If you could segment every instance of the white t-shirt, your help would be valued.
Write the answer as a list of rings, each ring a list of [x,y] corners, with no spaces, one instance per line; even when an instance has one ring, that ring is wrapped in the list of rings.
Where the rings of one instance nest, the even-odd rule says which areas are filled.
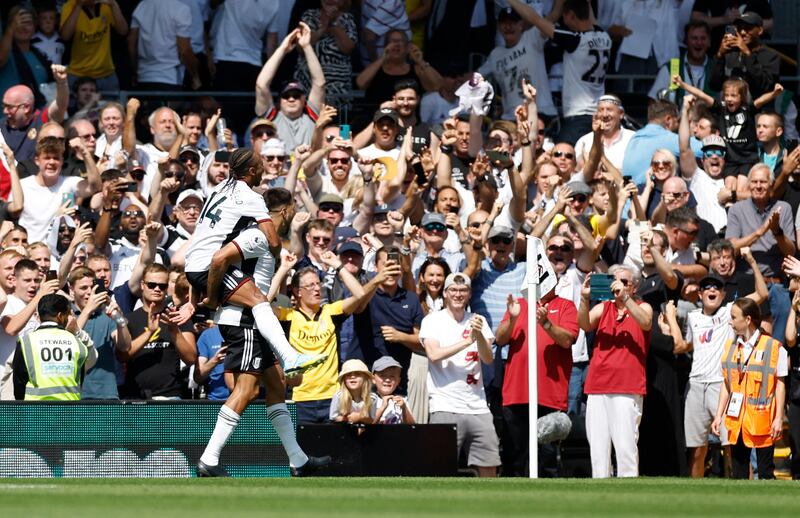
[[[10,336],[0,328],[0,400],[14,400],[13,389],[13,373],[11,367],[18,337],[36,329],[40,323],[37,315],[35,312],[17,336]],[[7,317],[12,317],[22,311],[27,304],[22,300],[14,295],[8,295],[6,306],[0,314],[0,318]]]
[[[392,398],[387,401],[387,408],[382,414],[379,420],[380,424],[403,424],[403,411]],[[407,399],[403,398],[406,408],[410,410]],[[378,409],[382,404],[382,398],[378,395],[379,400],[378,405]]]
[[[719,308],[713,315],[705,315],[702,309],[695,309],[687,314],[685,340],[693,345],[693,356],[690,377],[693,381],[707,383],[719,382],[723,381],[722,373],[720,368],[722,356],[726,342],[734,337],[734,333],[730,323],[730,311],[733,301]]]
[[[358,155],[371,160],[388,157],[394,159],[396,162],[399,158],[400,152],[400,148],[399,146],[387,151],[378,147],[374,144],[370,144],[370,145],[358,150]]]
[[[429,361],[428,386],[430,401],[430,412],[440,411],[463,414],[485,414],[490,412],[486,401],[481,374],[481,362],[478,352],[477,341],[450,357],[437,362]],[[422,321],[419,336],[423,346],[426,339],[432,339],[438,341],[440,347],[447,347],[468,337],[470,333],[469,321],[473,314],[466,311],[461,321],[455,321],[447,309],[427,314]],[[495,338],[484,317],[482,332],[490,347]]]
[[[583,283],[587,274],[579,270],[575,264],[571,264],[568,268],[559,278],[555,288],[555,292],[557,296],[573,302],[578,308],[581,300],[581,291]],[[573,362],[584,362],[589,361],[588,349],[586,342],[585,332],[581,329],[576,341],[572,344],[572,352]]]
[[[605,94],[605,78],[610,60],[612,43],[608,34],[599,27],[595,26],[592,30],[578,33],[557,26],[552,40],[565,50],[564,58],[563,107],[564,117],[570,117],[581,115],[590,115],[594,113],[598,99]]]
[[[522,93],[521,79],[525,78],[537,89],[537,105],[540,112],[547,115],[554,116],[557,112],[552,100],[544,57],[544,45],[545,39],[537,28],[534,27],[523,32],[519,41],[515,46],[508,48],[504,45],[495,47],[478,71],[484,76],[492,76],[500,86],[503,103],[503,119],[515,120],[514,109],[526,101]]]
[[[727,225],[727,213],[724,207],[719,204],[718,197],[718,193],[724,186],[724,179],[721,175],[715,179],[710,177],[706,172],[697,167],[689,185],[689,190],[693,194],[697,201],[697,213],[700,218],[709,222],[717,232]]]
[[[265,35],[269,32],[279,32],[278,21],[279,2],[275,1],[266,2],[257,0],[238,0],[234,2],[226,2],[217,8],[210,34],[215,62],[228,61],[246,63],[256,66],[262,66],[261,55],[264,44]]]
[[[33,175],[20,180],[25,202],[19,218],[19,224],[27,230],[29,243],[46,240],[51,221],[55,218],[61,206],[65,201],[65,195],[71,194],[77,198],[78,192],[78,186],[83,179],[76,176],[60,176],[55,184],[49,187],[38,184],[37,175]],[[9,193],[9,201],[13,200],[13,195]]]
[[[332,422],[334,420],[340,415],[339,408],[341,398],[341,394],[338,390],[332,397],[329,412],[329,417]],[[381,404],[381,400],[379,396],[373,392],[370,396],[371,401],[370,416],[373,420],[375,418],[377,410]],[[352,400],[350,412],[358,412],[362,410],[364,406],[364,401],[357,402]]]
[[[614,141],[609,144],[603,143],[604,154],[612,164],[621,171],[625,153],[627,146],[635,132],[625,128],[621,128],[619,135]],[[588,160],[589,154],[592,146],[594,135],[590,132],[580,138],[575,145],[576,157],[581,157],[584,163]]]
[[[425,123],[432,125],[441,123],[450,117],[450,110],[454,109],[458,107],[458,101],[457,97],[453,102],[446,101],[437,91],[424,94],[420,102],[420,120]]]
[[[190,38],[192,34],[192,17],[189,6],[181,2],[166,2],[162,0],[143,0],[135,9],[132,18],[131,27],[139,30],[137,47],[138,51],[138,81],[179,85],[183,83],[184,68],[181,64],[178,52],[177,37]]]
[[[778,377],[784,377],[788,375],[789,362],[788,361],[788,354],[785,348],[781,346],[779,349],[779,355],[775,375]],[[754,346],[760,338],[760,331],[756,331],[744,345],[742,351],[743,358],[748,358],[750,355]]]
[[[193,54],[200,54],[205,52],[204,43],[204,23],[208,20],[210,9],[210,0],[179,0],[190,8],[191,12],[191,45]]]
[[[109,259],[111,270],[112,280],[109,289],[113,290],[118,287],[129,281],[141,251],[141,249],[138,243],[132,243],[124,237],[111,242],[111,247],[112,253]],[[155,254],[154,263],[163,264],[160,254]]]
[[[261,230],[256,227],[251,227],[241,232],[232,241],[239,251],[242,258],[246,263],[241,262],[236,265],[247,275],[253,278],[256,285],[262,293],[268,294],[275,269],[275,260],[269,249],[269,245],[265,236]],[[244,307],[233,305],[224,305],[217,310],[213,321],[218,324],[237,326],[241,324]]]
[[[271,220],[263,197],[255,192],[242,180],[230,180],[222,183],[215,188],[205,203],[197,223],[192,242],[186,253],[186,272],[203,272],[209,268],[213,254],[236,237],[240,231],[245,229],[252,224]]]
[[[136,145],[137,156],[141,164],[145,169],[145,175],[140,188],[140,192],[145,199],[149,201],[151,185],[158,172],[158,160],[168,157],[169,153],[159,149],[152,143],[141,145]]]

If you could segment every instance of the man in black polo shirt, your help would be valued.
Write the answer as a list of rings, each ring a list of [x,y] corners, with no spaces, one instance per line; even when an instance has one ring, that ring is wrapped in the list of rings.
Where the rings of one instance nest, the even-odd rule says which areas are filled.
[[[160,317],[167,311],[166,295],[168,280],[168,270],[161,264],[152,264],[145,269],[142,285],[142,298],[143,306],[129,315],[128,327],[132,340],[130,349],[121,355],[126,362],[126,379],[122,397],[126,399],[180,399],[182,390],[180,359],[188,365],[193,365],[197,358],[196,347],[183,337],[183,331],[191,331],[191,323],[185,324],[186,328],[181,328]]]
[[[368,311],[356,316],[355,326],[366,325],[368,318],[373,330],[373,345],[379,356],[392,356],[401,364],[403,373],[397,393],[406,394],[407,374],[411,359],[412,351],[424,352],[419,340],[419,330],[423,315],[422,309],[417,294],[400,287],[398,283],[400,277],[390,276],[382,283],[369,303]],[[380,272],[395,261],[388,261],[389,255],[400,255],[399,249],[392,247],[378,249],[376,256],[376,270]],[[363,353],[368,356],[366,349]],[[362,350],[366,348],[362,345]]]
[[[755,280],[753,275],[736,268],[735,250],[733,245],[728,239],[717,239],[710,243],[707,249],[709,261],[709,274],[716,274],[725,283],[723,287],[725,294],[724,305],[755,291]],[[771,316],[769,304],[765,302],[761,304],[761,315],[764,320],[769,320]]]

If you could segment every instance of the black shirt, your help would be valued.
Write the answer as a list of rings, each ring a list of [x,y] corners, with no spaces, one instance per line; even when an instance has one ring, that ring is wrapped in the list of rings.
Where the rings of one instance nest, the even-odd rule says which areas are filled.
[[[150,399],[155,396],[176,397],[180,396],[182,387],[180,376],[180,359],[175,342],[169,332],[167,327],[162,324],[159,328],[158,334],[149,342],[127,362],[126,377],[122,393],[122,397],[126,399]],[[147,325],[147,314],[142,307],[128,314],[128,327],[132,340],[141,335]],[[181,331],[191,331],[191,322],[181,327]]]
[[[755,124],[755,115],[758,109],[751,103],[740,106],[736,111],[731,112],[722,104],[715,102],[711,109],[715,116],[720,130],[720,134],[725,141],[727,150],[725,164],[731,166],[757,163],[759,159],[757,147],[757,140]]]

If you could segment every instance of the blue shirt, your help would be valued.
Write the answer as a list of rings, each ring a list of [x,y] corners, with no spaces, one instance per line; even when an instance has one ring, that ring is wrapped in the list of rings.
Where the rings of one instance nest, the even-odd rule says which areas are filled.
[[[439,253],[439,257],[445,261],[450,268],[451,272],[462,272],[466,265],[465,255],[461,251],[451,252],[443,248]],[[418,279],[422,265],[429,256],[424,245],[421,245],[413,259],[412,264],[412,272],[415,279]]]
[[[373,345],[380,356],[385,355],[391,356],[401,364],[403,374],[398,390],[399,394],[405,394],[407,383],[407,374],[410,363],[412,352],[407,346],[399,343],[385,341],[381,331],[381,326],[390,326],[404,333],[413,333],[415,328],[419,328],[423,317],[422,309],[417,294],[398,287],[394,295],[390,295],[379,288],[371,300],[366,311],[361,314],[369,318],[372,330]],[[365,325],[364,317],[355,319],[355,326]],[[371,365],[372,358],[367,358]]]
[[[218,325],[204,331],[197,340],[198,355],[206,358],[210,360],[222,346],[223,340]],[[225,400],[231,394],[224,381],[224,367],[223,363],[218,363],[209,374],[207,383],[208,389],[207,398],[210,400]]]
[[[84,329],[91,337],[98,355],[97,362],[85,375],[82,386],[81,399],[119,399],[117,384],[117,363],[114,343],[112,339],[112,334],[117,328],[115,322],[102,312],[98,311],[88,321]]]
[[[632,137],[626,148],[623,163],[623,175],[629,175],[637,185],[645,185],[647,171],[650,166],[654,152],[662,148],[670,150],[676,157],[680,157],[679,139],[678,134],[670,131],[658,124],[649,123],[636,132]],[[691,136],[690,145],[697,159],[701,157],[702,142]]]

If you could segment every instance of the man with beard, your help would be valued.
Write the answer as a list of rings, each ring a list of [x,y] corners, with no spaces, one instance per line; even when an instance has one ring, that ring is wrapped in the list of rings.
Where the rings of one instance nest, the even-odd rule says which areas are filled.
[[[725,205],[736,201],[738,194],[725,188],[723,175],[726,153],[726,145],[723,139],[717,135],[709,135],[702,140],[702,169],[698,167],[694,152],[690,145],[690,112],[697,100],[691,95],[687,95],[684,99],[679,127],[680,167],[682,177],[689,182],[689,189],[694,196],[698,203],[697,210],[700,217],[709,222],[714,226],[715,231],[719,232],[727,223],[727,215],[725,209]]]
[[[167,158],[170,150],[179,138],[175,122],[177,115],[170,107],[160,107],[153,111],[148,118],[148,122],[152,139],[151,143],[140,145],[136,144],[136,134],[135,125],[136,115],[140,106],[140,101],[134,97],[128,100],[123,137],[123,147],[132,157],[135,153],[145,170],[145,174],[140,191],[145,197],[149,198],[151,185],[154,179],[158,177],[158,168],[159,162]]]
[[[203,194],[207,195],[213,191],[219,184],[228,179],[230,173],[229,158],[231,153],[226,150],[220,150],[211,153],[204,159],[205,171],[201,168],[200,182]]]
[[[694,353],[685,400],[684,421],[686,445],[689,450],[688,459],[691,477],[702,478],[705,473],[705,461],[708,448],[708,436],[717,407],[722,379],[720,368],[721,358],[725,343],[733,337],[733,330],[730,325],[730,311],[733,301],[726,301],[725,280],[712,274],[700,280],[699,286],[702,308],[693,310],[687,315],[685,340],[678,325],[675,305],[669,301],[664,314],[665,320],[675,344],[674,350],[675,354]],[[760,304],[765,301],[768,293],[766,285],[749,250],[745,247],[741,249],[741,255],[754,269],[756,291],[745,296]]]
[[[373,120],[373,130],[374,142],[370,145],[358,150],[360,156],[373,160],[378,158],[389,157],[396,161],[398,160],[400,153],[400,147],[396,138],[400,132],[400,116],[396,110],[389,108],[381,108],[374,113]]]

